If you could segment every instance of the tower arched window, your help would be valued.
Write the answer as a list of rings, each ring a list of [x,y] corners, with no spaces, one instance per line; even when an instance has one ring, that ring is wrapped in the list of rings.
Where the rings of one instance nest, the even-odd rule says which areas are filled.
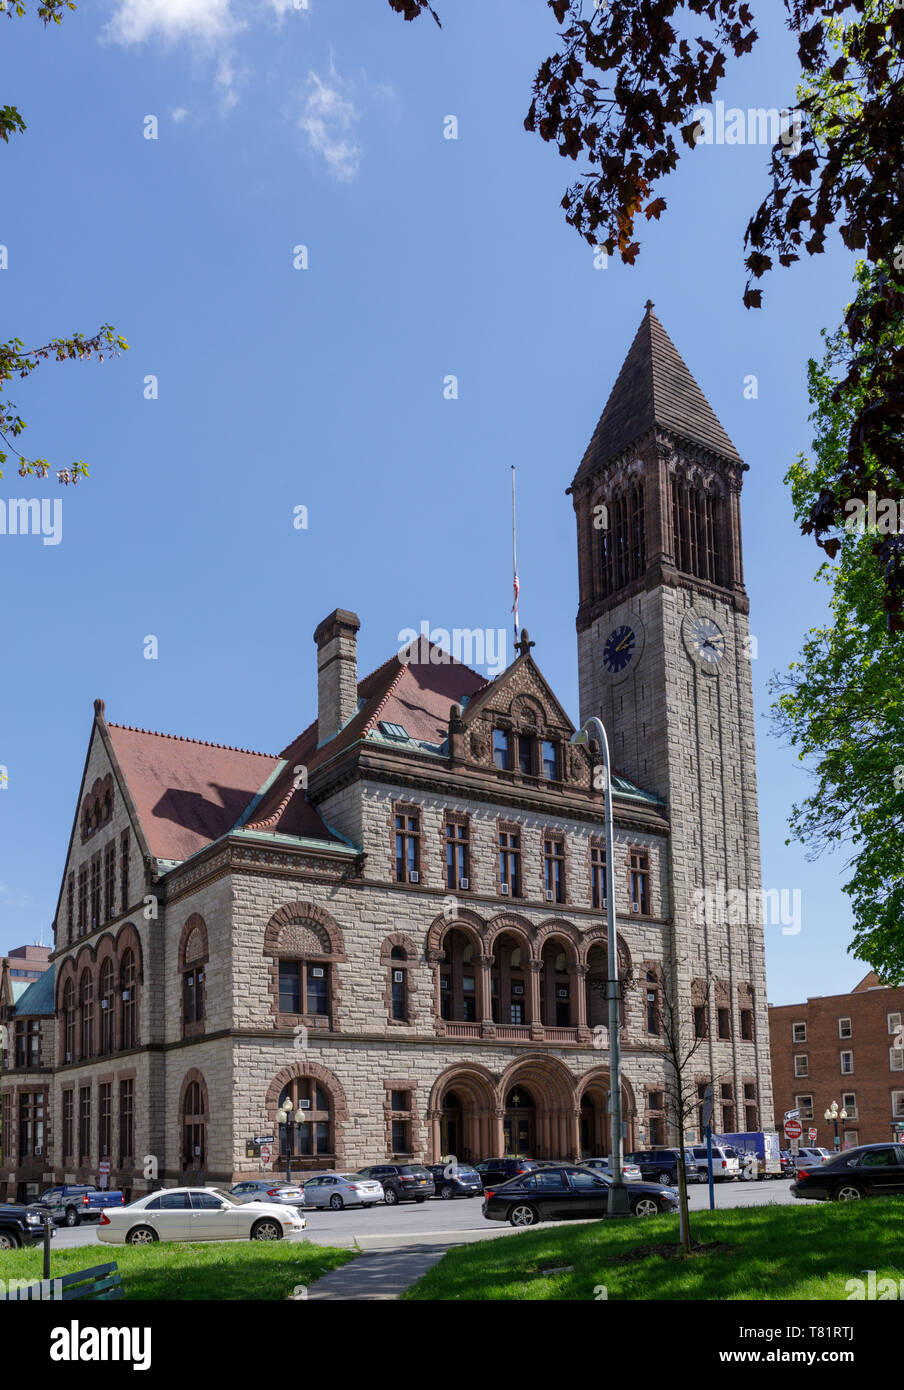
[[[643,483],[639,481],[614,495],[605,506],[605,525],[599,528],[600,542],[600,581],[601,597],[607,597],[643,575],[646,569],[645,520],[645,504]]]

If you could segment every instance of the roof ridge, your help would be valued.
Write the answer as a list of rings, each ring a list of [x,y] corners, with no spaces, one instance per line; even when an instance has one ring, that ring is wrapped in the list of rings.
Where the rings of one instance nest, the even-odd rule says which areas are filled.
[[[229,751],[236,751],[246,754],[278,759],[279,755],[232,745],[226,745],[206,740],[197,739],[186,736],[172,734],[109,721],[107,727],[178,741],[188,742],[200,746],[204,746]]]

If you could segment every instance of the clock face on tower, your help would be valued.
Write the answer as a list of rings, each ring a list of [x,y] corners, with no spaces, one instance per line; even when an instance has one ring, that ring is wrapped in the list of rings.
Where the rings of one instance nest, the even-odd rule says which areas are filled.
[[[725,638],[719,627],[710,617],[696,616],[691,622],[689,631],[690,643],[693,651],[700,660],[709,664],[714,668],[723,658],[725,651]]]
[[[632,627],[626,623],[612,630],[604,643],[603,654],[603,663],[606,671],[612,674],[624,671],[634,655],[637,644],[637,635]]]

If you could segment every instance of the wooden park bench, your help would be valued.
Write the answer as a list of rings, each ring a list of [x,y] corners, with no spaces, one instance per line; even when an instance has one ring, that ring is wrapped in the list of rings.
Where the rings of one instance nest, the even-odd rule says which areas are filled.
[[[123,1295],[122,1280],[116,1263],[111,1263],[67,1274],[49,1281],[37,1280],[18,1291],[0,1296],[0,1301],[42,1301],[52,1299],[56,1292],[55,1286],[59,1286],[59,1297],[62,1301],[83,1300],[106,1300],[121,1299]]]

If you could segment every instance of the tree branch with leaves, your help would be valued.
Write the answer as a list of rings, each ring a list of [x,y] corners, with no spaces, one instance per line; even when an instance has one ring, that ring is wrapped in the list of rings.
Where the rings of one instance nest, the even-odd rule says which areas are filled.
[[[87,337],[77,332],[68,337],[57,337],[35,348],[26,348],[22,340],[14,337],[0,344],[0,478],[5,463],[14,455],[20,476],[33,475],[44,479],[52,467],[46,458],[28,456],[20,451],[14,442],[21,437],[27,425],[15,405],[4,394],[10,381],[27,379],[39,365],[48,361],[104,360],[105,356],[114,356],[128,349],[128,342],[109,324],[103,324],[95,334]],[[36,12],[45,27],[52,23],[61,23],[64,12],[76,10],[75,0],[40,0]],[[27,126],[17,107],[7,105],[0,108],[0,136],[7,144],[11,135],[24,133]],[[62,484],[77,483],[79,476],[87,476],[87,468],[83,460],[77,460],[56,471],[57,481]],[[28,10],[24,0],[0,0],[0,5],[10,18],[23,17]]]

